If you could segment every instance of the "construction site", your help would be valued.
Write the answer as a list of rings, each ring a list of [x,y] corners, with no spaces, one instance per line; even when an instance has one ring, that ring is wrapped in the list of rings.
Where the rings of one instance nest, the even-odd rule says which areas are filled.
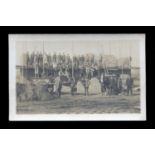
[[[48,52],[45,48],[44,41],[42,44],[42,51],[34,51],[32,52],[25,50],[20,58],[22,60],[22,64],[16,65],[16,90],[17,110],[17,114],[35,114],[64,113],[132,113],[140,113],[140,73],[140,68],[132,66],[132,56],[128,55],[127,57],[121,58],[117,58],[111,54],[94,54],[90,53],[80,54],[66,54],[62,52]],[[62,84],[61,91],[61,96],[57,96],[55,92],[55,79],[59,76]],[[103,89],[103,78],[112,79],[116,82],[112,84],[112,88],[107,89]],[[127,92],[127,88],[126,83],[128,77],[132,77],[133,81],[132,90],[132,94],[129,95]],[[84,80],[87,78],[89,81],[89,92],[86,96],[85,91],[85,87]],[[74,79],[74,90],[73,88],[74,96],[71,92],[71,86],[72,84],[71,79]],[[118,79],[121,79],[121,88],[117,88]],[[74,46],[72,42],[72,50],[74,50]]]

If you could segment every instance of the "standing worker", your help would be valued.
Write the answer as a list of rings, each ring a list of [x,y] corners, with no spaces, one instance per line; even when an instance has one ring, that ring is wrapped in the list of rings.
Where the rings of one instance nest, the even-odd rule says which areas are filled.
[[[133,83],[133,78],[130,76],[128,76],[126,80],[127,91],[127,95],[132,95],[132,91]]]
[[[122,93],[122,81],[121,77],[118,77],[117,82],[117,92],[118,94]]]
[[[101,81],[100,79],[101,85],[101,90],[102,96],[103,96],[105,89],[105,82],[104,84],[105,80],[105,77],[103,73],[101,75]]]
[[[73,78],[71,78],[70,81],[71,94],[73,96],[74,96],[74,92],[75,84],[75,79]]]
[[[113,95],[114,93],[114,79],[112,75],[109,80],[110,93],[110,95]]]
[[[89,95],[89,91],[88,91],[90,83],[89,79],[87,77],[85,80],[85,96],[88,96]]]
[[[38,78],[39,76],[39,68],[38,57],[36,53],[34,56],[34,66],[35,74],[35,78]]]
[[[62,82],[60,76],[60,74],[57,78],[56,76],[55,83],[56,91],[55,89],[57,97],[61,97],[61,96]]]

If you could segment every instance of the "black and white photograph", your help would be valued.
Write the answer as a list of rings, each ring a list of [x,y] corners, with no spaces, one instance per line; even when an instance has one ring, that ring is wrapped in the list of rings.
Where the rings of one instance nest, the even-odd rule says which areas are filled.
[[[145,34],[10,34],[9,37],[9,119],[12,120],[90,120],[139,120],[146,120],[146,106],[145,59]]]

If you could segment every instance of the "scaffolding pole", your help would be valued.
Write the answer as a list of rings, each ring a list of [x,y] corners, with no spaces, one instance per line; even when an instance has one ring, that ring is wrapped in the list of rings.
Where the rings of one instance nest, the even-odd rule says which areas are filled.
[[[72,78],[74,78],[74,71],[73,60],[73,56],[74,48],[74,44],[72,40]]]
[[[131,60],[132,62],[131,53],[131,45],[129,45],[129,62],[130,74],[130,78],[131,76]]]
[[[42,75],[46,74],[45,73],[44,68],[44,40],[43,43],[43,70]]]

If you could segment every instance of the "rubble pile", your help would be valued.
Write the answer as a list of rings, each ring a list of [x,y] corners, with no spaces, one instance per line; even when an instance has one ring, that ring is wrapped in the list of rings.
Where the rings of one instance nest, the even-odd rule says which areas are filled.
[[[17,100],[22,101],[35,101],[39,100],[42,101],[49,100],[53,98],[49,91],[48,90],[48,85],[47,80],[32,80],[34,81],[30,81],[25,83],[20,84],[22,83],[17,83],[16,90],[17,88]]]

